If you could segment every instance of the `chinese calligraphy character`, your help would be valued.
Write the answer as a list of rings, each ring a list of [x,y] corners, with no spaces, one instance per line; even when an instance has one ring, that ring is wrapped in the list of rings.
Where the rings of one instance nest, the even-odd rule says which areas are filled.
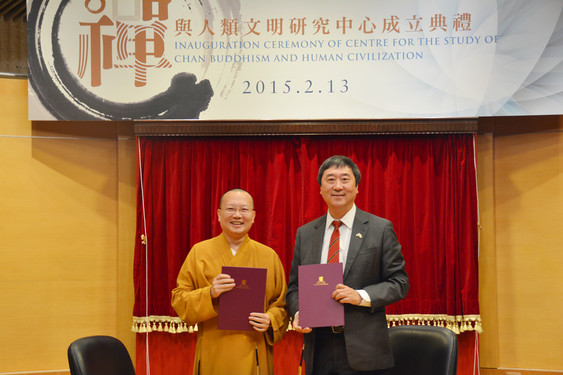
[[[238,20],[236,19],[227,20],[229,19],[223,19],[221,22],[222,31],[221,35],[229,35],[227,36],[234,35],[238,35]]]
[[[205,19],[203,28],[199,35],[201,35],[205,33],[206,31],[212,36],[216,34],[211,30],[211,29],[209,25],[209,21],[206,19]]]
[[[256,29],[260,21],[255,21],[254,18],[251,18],[250,21],[248,21],[246,22],[247,26],[248,24],[249,30],[245,35],[251,34],[260,35],[260,32],[256,31]]]
[[[413,32],[420,32],[423,30],[420,28],[421,24],[422,17],[417,17],[416,15],[412,15],[414,16],[410,19],[407,19],[407,20],[409,24],[409,30],[406,31]]]
[[[464,14],[458,14],[454,17],[453,26],[455,31],[469,31],[471,30],[470,25],[471,27],[471,14],[467,13],[462,13]]]
[[[445,16],[444,16],[440,14],[435,14],[431,19],[431,30],[429,31],[434,31],[438,29],[445,31],[447,30],[446,20]]]
[[[336,23],[337,29],[341,29],[343,35],[346,34],[346,30],[352,28],[352,20],[349,20],[345,18],[347,17],[343,17],[342,20],[338,20]]]
[[[191,25],[191,18],[190,20],[182,19],[177,19],[176,22],[176,36],[180,35],[180,34],[184,33],[190,36],[192,35],[191,32],[192,32]]]
[[[145,86],[147,81],[147,69],[152,68],[169,68],[173,65],[165,58],[165,41],[164,36],[168,27],[158,20],[150,25],[142,24],[129,24],[119,21],[115,22],[106,15],[102,15],[97,22],[79,22],[80,26],[88,27],[89,34],[81,35],[79,39],[79,77],[83,77],[88,61],[91,69],[90,83],[93,88],[102,85],[102,70],[115,69],[134,68],[135,87]],[[162,19],[168,19],[168,5],[171,0],[142,0],[143,8],[143,20],[149,20],[155,17]],[[176,34],[185,33],[191,36],[191,20],[180,19],[176,21]],[[86,6],[90,13],[95,13],[91,10],[87,1]],[[105,9],[105,2],[102,2],[101,10]]]
[[[364,20],[362,22],[358,30],[363,32],[365,34],[369,34],[373,33],[376,28],[376,26],[373,22],[372,23],[370,18],[366,16]]]
[[[321,17],[319,19],[315,19],[313,22],[314,30],[315,28],[314,34],[320,33],[325,35],[330,34],[330,31],[328,30],[329,20]]]
[[[272,33],[273,35],[275,34],[282,35],[283,31],[283,18],[280,18],[276,19],[268,19],[267,22],[267,31]]]
[[[292,18],[290,22],[290,30],[291,34],[299,34],[304,35],[306,23],[305,22],[305,18],[295,19],[297,18]]]
[[[399,17],[395,16],[391,16],[391,19],[384,18],[384,21],[383,28],[382,32],[389,32],[389,33],[393,31],[398,33],[400,32],[399,27],[399,22],[398,24]]]

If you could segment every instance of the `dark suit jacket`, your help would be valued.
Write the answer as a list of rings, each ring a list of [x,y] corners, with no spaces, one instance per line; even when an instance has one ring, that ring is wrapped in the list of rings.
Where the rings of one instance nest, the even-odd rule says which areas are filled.
[[[409,288],[408,277],[405,270],[401,247],[398,241],[391,222],[387,220],[357,209],[352,230],[344,274],[344,284],[354,289],[364,289],[371,297],[371,308],[345,304],[345,321],[344,334],[349,365],[355,370],[365,371],[389,368],[394,365],[393,355],[390,349],[385,311],[385,306],[405,298]],[[320,264],[322,244],[326,222],[326,215],[304,225],[297,230],[293,259],[287,295],[287,307],[292,318],[299,309],[298,302],[298,265]],[[306,375],[312,373],[314,347],[314,329],[313,333],[304,334]]]

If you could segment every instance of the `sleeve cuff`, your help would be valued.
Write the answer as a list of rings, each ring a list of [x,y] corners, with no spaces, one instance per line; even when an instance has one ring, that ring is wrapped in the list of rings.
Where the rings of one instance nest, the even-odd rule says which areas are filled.
[[[371,300],[368,294],[365,290],[361,289],[357,290],[357,291],[362,299],[361,304],[360,302],[359,306],[370,307],[371,307]]]

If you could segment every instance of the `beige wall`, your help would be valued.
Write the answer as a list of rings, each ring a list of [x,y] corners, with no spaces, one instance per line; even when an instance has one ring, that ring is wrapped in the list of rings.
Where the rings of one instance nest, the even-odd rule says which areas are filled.
[[[499,118],[491,121],[494,132],[478,136],[480,211],[481,215],[480,298],[485,331],[481,337],[481,366],[493,368],[531,369],[563,371],[563,288],[563,116],[546,116],[521,118]]]
[[[133,248],[135,221],[135,144],[131,124],[104,123],[90,124],[54,122],[30,123],[27,119],[27,84],[25,80],[0,79],[0,237],[2,241],[0,248],[0,317],[2,324],[0,335],[0,373],[63,370],[67,369],[66,349],[71,341],[79,337],[94,334],[106,334],[120,337],[134,355],[134,337],[130,330],[133,295],[132,280]],[[563,127],[561,117],[480,119],[493,130],[477,136],[481,227],[480,272],[480,295],[484,333],[480,336],[482,367],[563,370],[563,356],[559,355],[563,346],[563,272],[563,231],[559,229],[563,218]],[[532,129],[538,132],[517,134]]]
[[[120,337],[134,355],[134,335],[129,331],[133,297],[132,276],[132,256],[135,214],[135,145],[131,124],[118,125],[114,123],[96,124],[52,122],[32,123],[27,120],[27,80],[0,79],[0,169],[2,177],[0,181],[0,257],[1,261],[0,284],[0,315],[2,330],[0,336],[0,373],[40,371],[68,369],[66,350],[71,341],[82,336],[104,334]]]

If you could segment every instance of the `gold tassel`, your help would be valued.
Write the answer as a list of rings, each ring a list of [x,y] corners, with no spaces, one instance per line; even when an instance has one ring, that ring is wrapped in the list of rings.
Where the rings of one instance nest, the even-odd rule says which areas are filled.
[[[475,330],[478,334],[483,332],[480,315],[453,316],[437,314],[407,314],[403,315],[387,315],[387,327],[393,327],[401,325],[416,325],[437,326],[446,328],[457,334],[463,332]],[[155,332],[182,333],[187,332],[192,333],[197,332],[197,325],[188,325],[178,317],[164,316],[150,316],[148,317],[133,317],[133,321],[131,327],[131,331],[137,333]],[[291,321],[287,330],[294,330]]]

